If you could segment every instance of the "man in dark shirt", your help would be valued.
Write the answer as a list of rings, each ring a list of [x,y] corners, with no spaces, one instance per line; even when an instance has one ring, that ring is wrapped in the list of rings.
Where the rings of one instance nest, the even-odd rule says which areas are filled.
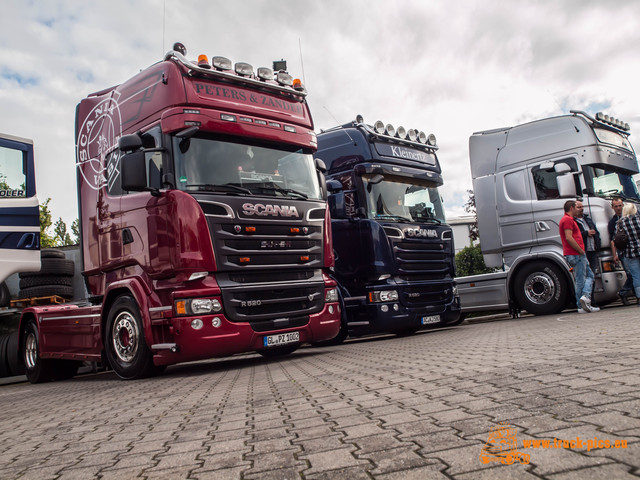
[[[577,224],[583,239],[586,254],[589,265],[594,274],[596,273],[597,263],[597,254],[601,247],[601,240],[599,231],[589,215],[584,213],[584,207],[582,202],[578,200],[576,203],[577,212],[575,218]],[[591,300],[592,298],[591,306],[597,306],[593,293],[595,286],[595,280],[592,289]]]
[[[613,241],[616,229],[616,225],[622,214],[623,204],[622,198],[618,197],[613,197],[611,205],[614,211],[614,215],[610,220],[608,224],[608,231],[610,239],[610,244],[614,262],[619,263],[624,255],[624,251],[617,251],[617,250]],[[629,301],[628,296],[633,294],[633,282],[630,274],[625,269],[626,277],[626,281],[625,283],[618,293],[618,295],[624,305],[629,305]]]

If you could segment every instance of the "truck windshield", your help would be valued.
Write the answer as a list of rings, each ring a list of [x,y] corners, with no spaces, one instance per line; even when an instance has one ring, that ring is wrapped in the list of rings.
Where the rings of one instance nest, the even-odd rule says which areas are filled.
[[[185,139],[174,137],[173,142],[177,184],[179,189],[187,191],[213,191],[227,194],[242,195],[280,196],[302,199],[320,199],[321,195],[313,159],[311,153],[298,148],[274,148],[249,144],[224,141],[214,138],[194,137]]]
[[[372,176],[363,176],[363,181],[367,204],[368,218],[399,222],[414,222],[445,223],[445,218],[441,198],[437,187],[432,184],[419,184],[413,179],[405,179],[401,177],[386,177],[378,183],[371,183]]]
[[[625,199],[631,199],[636,201],[640,201],[638,190],[630,172],[625,172],[617,170],[609,166],[602,165],[600,166],[583,166],[583,170],[587,187],[593,189],[596,195],[603,197],[608,197],[619,196]]]

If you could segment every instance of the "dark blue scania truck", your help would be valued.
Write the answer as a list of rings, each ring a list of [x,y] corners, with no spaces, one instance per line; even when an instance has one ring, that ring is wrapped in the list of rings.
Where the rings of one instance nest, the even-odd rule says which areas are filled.
[[[321,132],[318,136],[317,157],[327,164],[327,186],[331,193],[329,201],[335,260],[335,275],[340,285],[345,308],[342,329],[336,340],[340,341],[347,337],[386,332],[408,334],[423,328],[458,324],[460,317],[460,304],[454,280],[455,268],[452,229],[446,224],[439,188],[443,184],[434,135],[376,122],[373,126],[365,124],[359,115],[355,121]]]

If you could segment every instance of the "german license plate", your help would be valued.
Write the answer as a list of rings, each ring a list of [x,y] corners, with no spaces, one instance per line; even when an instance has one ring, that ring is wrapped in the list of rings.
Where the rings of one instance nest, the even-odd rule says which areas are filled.
[[[422,325],[435,324],[440,322],[440,316],[438,315],[431,315],[433,316],[428,316],[422,317],[421,321]]]
[[[300,341],[300,336],[298,331],[281,334],[270,335],[263,337],[263,343],[264,347],[271,347],[280,345],[284,344],[295,343]]]

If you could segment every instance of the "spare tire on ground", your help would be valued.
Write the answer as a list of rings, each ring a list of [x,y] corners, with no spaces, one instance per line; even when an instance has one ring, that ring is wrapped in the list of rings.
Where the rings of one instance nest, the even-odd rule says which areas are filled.
[[[19,278],[23,279],[25,278],[43,275],[48,275],[73,276],[75,265],[73,261],[62,258],[41,258],[41,267],[40,271],[34,272],[23,272],[19,274]]]

